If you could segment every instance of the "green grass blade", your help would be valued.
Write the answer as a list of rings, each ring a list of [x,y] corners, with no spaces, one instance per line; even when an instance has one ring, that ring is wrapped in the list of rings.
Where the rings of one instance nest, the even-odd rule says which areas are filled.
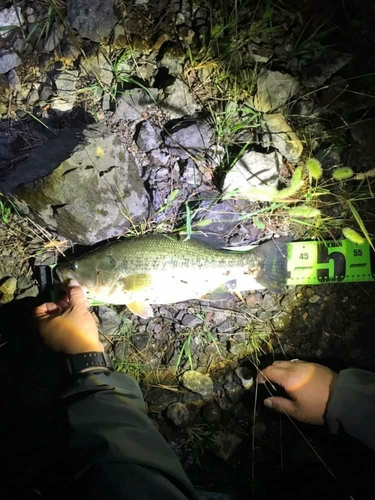
[[[365,236],[368,242],[375,252],[375,248],[367,230],[362,218],[353,204],[349,199],[348,201],[348,205],[358,225]]]

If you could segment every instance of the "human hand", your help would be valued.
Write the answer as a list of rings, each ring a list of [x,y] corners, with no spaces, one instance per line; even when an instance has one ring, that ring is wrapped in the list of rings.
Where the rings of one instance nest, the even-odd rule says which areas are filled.
[[[41,335],[46,345],[55,351],[67,354],[75,354],[105,350],[99,339],[98,329],[95,321],[88,309],[82,289],[77,281],[71,280],[68,286],[67,296],[56,303],[46,303],[41,305],[34,310],[34,315]]]
[[[265,399],[264,404],[268,407],[273,409],[281,413],[284,413],[302,422],[318,425],[324,425],[324,416],[329,399],[333,391],[336,381],[338,375],[328,368],[318,364],[305,362],[299,360],[295,362],[285,361],[276,361],[261,372],[258,376],[257,381],[264,384],[267,380],[278,384],[283,387],[291,399],[280,397],[272,397]]]

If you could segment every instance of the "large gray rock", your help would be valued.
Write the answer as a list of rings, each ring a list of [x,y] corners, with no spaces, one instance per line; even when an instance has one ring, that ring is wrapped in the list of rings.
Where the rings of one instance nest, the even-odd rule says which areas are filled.
[[[1,32],[1,36],[4,37],[11,33],[15,28],[20,26],[23,22],[23,17],[22,12],[20,7],[16,7],[13,5],[6,9],[1,10],[0,15],[0,25],[2,28]],[[9,29],[5,28],[9,27]]]
[[[89,245],[120,235],[131,225],[147,218],[149,211],[149,201],[133,157],[126,150],[117,136],[100,123],[82,130],[66,130],[55,139],[49,141],[31,153],[26,163],[21,164],[0,182],[0,192],[13,194],[29,216],[41,225],[56,231],[64,237],[85,245]]]
[[[291,75],[275,71],[264,70],[259,76],[257,82],[257,92],[254,101],[254,108],[259,111],[264,112],[268,112],[276,109],[283,105],[292,97],[296,94],[299,88],[299,85],[296,79]]]
[[[211,125],[195,121],[184,121],[165,131],[164,142],[172,154],[176,154],[182,158],[186,158],[205,152],[210,147],[214,135],[214,131]]]
[[[143,113],[147,111],[150,105],[155,104],[156,98],[158,93],[157,89],[149,88],[146,93],[145,89],[136,88],[124,93],[117,101],[116,110],[111,120],[114,123],[124,120],[133,121],[139,119]]]
[[[237,189],[239,194],[245,194],[251,187],[266,186],[276,186],[279,178],[279,170],[282,164],[282,156],[276,152],[265,154],[253,151],[246,153],[242,157],[227,174],[224,181],[223,189],[226,194]]]
[[[183,81],[176,79],[174,83],[166,88],[159,104],[161,109],[172,119],[181,118],[184,116],[193,114],[201,108],[190,91],[188,87]]]
[[[87,38],[95,42],[99,42],[104,38],[110,35],[118,20],[114,12],[114,4],[113,0],[67,0],[68,18],[70,23],[78,32],[83,38]]]

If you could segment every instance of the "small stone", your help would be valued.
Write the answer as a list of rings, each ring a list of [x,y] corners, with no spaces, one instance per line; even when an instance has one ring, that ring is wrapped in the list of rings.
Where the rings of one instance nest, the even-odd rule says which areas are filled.
[[[241,355],[242,353],[246,352],[247,347],[246,343],[232,342],[230,342],[230,346],[229,347],[230,353],[234,355],[235,356]]]
[[[200,109],[200,105],[197,102],[187,86],[183,81],[176,79],[174,83],[166,88],[162,99],[159,104],[161,108],[171,119],[180,118],[184,116],[193,114]]]
[[[11,89],[17,92],[21,89],[21,81],[17,73],[14,69],[13,69],[6,74],[9,86]]]
[[[4,74],[8,72],[16,67],[20,66],[23,63],[17,53],[14,52],[2,51],[0,53],[0,74]]]
[[[216,327],[219,333],[232,333],[236,326],[231,320],[228,319]]]
[[[137,348],[138,351],[143,351],[147,346],[150,338],[148,334],[138,334],[138,333],[133,335],[131,340],[133,345]],[[137,330],[140,331],[141,327]]]
[[[321,298],[321,297],[317,295],[313,295],[313,296],[309,298],[308,302],[314,304],[318,302]]]
[[[263,299],[261,306],[265,311],[272,311],[278,308],[274,297],[268,294],[266,294]]]
[[[167,411],[167,417],[176,427],[180,428],[184,428],[188,426],[190,421],[190,414],[188,409],[186,405],[180,402],[176,402],[168,406]]]
[[[12,301],[17,287],[17,279],[13,277],[9,277],[4,279],[0,285],[0,304],[6,304]]]
[[[183,174],[181,177],[182,181],[189,185],[196,186],[200,186],[202,179],[202,175],[192,159],[188,158],[187,160],[180,160],[179,164],[184,163],[183,170]]]
[[[181,380],[182,385],[186,388],[191,391],[199,394],[203,397],[208,397],[213,395],[213,382],[209,375],[202,374],[194,370],[190,370],[183,373]]]
[[[145,397],[146,403],[147,401],[149,411],[156,412],[160,412],[164,411],[167,407],[173,403],[178,402],[179,394],[173,391],[164,389],[157,387],[150,387],[146,392]]]
[[[245,390],[249,390],[253,387],[254,383],[253,377],[251,376],[251,372],[245,367],[238,367],[234,370],[237,376],[240,380],[242,385]]]
[[[238,383],[234,382],[228,382],[223,385],[223,387],[225,392],[228,398],[231,402],[233,405],[237,405],[243,398],[245,392],[243,388]]]
[[[125,360],[128,351],[129,345],[128,341],[120,340],[116,342],[114,350],[114,355],[116,359],[116,360],[120,361],[120,362]]]
[[[180,156],[180,158],[189,158],[203,152],[209,148],[213,140],[214,130],[209,124],[189,121],[183,121],[167,131],[164,137],[164,142],[171,153]]]
[[[211,435],[210,440],[210,447],[213,453],[217,456],[221,458],[226,461],[232,456],[238,446],[242,443],[242,439],[236,434],[222,431],[217,431]]]
[[[221,418],[221,411],[218,405],[214,402],[205,406],[202,410],[202,416],[206,423],[216,423],[220,422]]]
[[[77,30],[79,34],[83,37],[99,43],[104,38],[108,37],[118,21],[116,15],[115,17],[113,0],[67,0],[68,17],[69,21],[73,28]]]
[[[197,327],[202,325],[202,320],[196,316],[191,314],[185,314],[182,319],[182,324],[187,327],[191,329],[193,329]]]
[[[279,173],[282,162],[282,156],[276,152],[266,154],[253,151],[243,154],[240,160],[236,162],[232,169],[226,175],[223,187],[224,192],[228,193],[236,190],[240,194],[247,194],[250,187],[267,186],[276,186],[279,179]]]
[[[292,75],[286,74],[276,71],[264,70],[259,76],[257,82],[257,92],[254,101],[254,106],[256,110],[266,113],[276,109],[283,105],[298,92],[299,86],[298,82]]]
[[[76,84],[78,77],[78,71],[74,70],[62,70],[57,73],[55,77],[55,85],[57,90],[57,94],[60,99],[63,99],[68,102],[74,102],[76,95]]]
[[[161,140],[160,135],[160,128],[153,126],[149,121],[145,121],[140,124],[137,135],[136,142],[137,145],[141,151],[149,152],[150,151],[159,148]]]
[[[229,201],[222,201],[217,203],[216,193],[214,191],[211,196],[201,201],[199,208],[195,212],[195,223],[193,223],[193,230],[202,231],[202,223],[204,220],[204,225],[203,230],[205,234],[214,235],[221,237],[225,236],[231,232],[239,223],[242,215],[235,209]]]
[[[273,325],[276,331],[280,331],[287,330],[291,323],[292,317],[290,313],[288,312],[282,312],[272,319],[272,321]]]
[[[38,93],[37,89],[33,88],[30,92],[27,97],[27,101],[30,106],[34,106],[39,100],[39,91]]]
[[[280,113],[276,113],[272,114],[268,114],[264,115],[265,124],[263,128],[264,131],[262,136],[263,146],[271,146],[275,148],[292,163],[296,163],[301,156],[303,151],[303,144],[291,127]]]
[[[262,303],[262,297],[261,293],[257,292],[253,293],[250,293],[246,298],[246,302],[249,307],[253,307],[258,305]]]
[[[159,323],[158,323],[154,326],[153,330],[155,334],[158,334],[162,332],[162,325]]]
[[[22,292],[16,296],[16,300],[24,300],[22,299],[33,297],[37,297],[39,294],[39,289],[38,285],[35,284],[33,285]]]
[[[63,36],[64,32],[64,27],[62,24],[58,24],[54,23],[51,29],[48,37],[46,41],[44,46],[44,50],[48,53],[53,51],[58,45]]]
[[[158,66],[163,68],[167,68],[170,75],[176,76],[182,73],[183,69],[184,62],[186,58],[186,54],[179,45],[173,45],[164,50],[163,55],[158,65]]]

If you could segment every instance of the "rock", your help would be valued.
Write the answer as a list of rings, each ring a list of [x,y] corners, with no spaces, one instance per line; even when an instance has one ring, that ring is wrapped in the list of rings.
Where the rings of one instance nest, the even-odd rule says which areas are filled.
[[[13,52],[2,50],[0,52],[0,74],[4,74],[8,72],[16,67],[21,66],[22,62],[20,58],[16,52]]]
[[[84,245],[90,245],[122,234],[129,226],[147,218],[149,213],[149,200],[140,177],[133,157],[122,144],[118,137],[102,124],[95,124],[86,128],[65,130],[57,138],[46,142],[41,146],[33,150],[26,162],[18,165],[8,176],[1,179],[0,191],[4,193],[12,193],[29,216],[41,225],[55,231],[66,238]],[[123,216],[124,210],[129,217]],[[121,193],[121,200],[117,193]]]
[[[179,164],[183,171],[181,178],[182,182],[192,186],[200,186],[202,181],[202,175],[198,168],[192,159],[188,158],[188,159],[179,161]]]
[[[160,145],[161,140],[160,133],[160,128],[153,126],[149,121],[145,121],[140,124],[137,134],[136,139],[136,143],[140,150],[143,151],[148,152],[152,150],[157,149]]]
[[[14,69],[13,69],[6,74],[9,86],[12,90],[18,92],[21,88],[21,81],[17,73]]]
[[[109,307],[103,306],[98,306],[96,312],[100,322],[99,326],[101,333],[105,335],[115,335],[120,333],[121,328],[123,320],[119,314],[113,309]]]
[[[222,431],[218,431],[210,435],[210,448],[213,453],[224,460],[228,460],[233,454],[238,446],[242,443],[242,439],[236,434]]]
[[[219,333],[230,333],[234,330],[236,325],[230,319],[226,319],[224,322],[217,326],[217,329]]]
[[[301,156],[303,151],[303,146],[301,141],[282,115],[278,113],[273,114],[268,114],[264,115],[265,122],[262,128],[264,131],[262,138],[263,145],[267,147],[271,146],[275,148],[292,163],[296,163]]]
[[[86,38],[98,43],[104,38],[108,37],[118,21],[118,19],[114,12],[114,4],[113,0],[67,0],[68,19],[72,27],[77,30],[81,37]]]
[[[181,380],[182,385],[186,388],[191,391],[199,394],[203,397],[208,397],[213,395],[213,382],[209,375],[203,374],[197,371],[191,370],[183,373]]]
[[[228,398],[231,402],[233,405],[237,405],[243,398],[245,392],[242,386],[235,382],[228,382],[223,385],[223,388]]]
[[[148,334],[134,334],[132,337],[132,344],[139,350],[137,351],[142,351],[147,347],[149,339],[150,338]]]
[[[181,118],[184,116],[193,114],[201,108],[185,83],[176,78],[175,82],[164,90],[164,95],[159,104],[161,109],[172,119]]]
[[[113,78],[112,66],[105,56],[100,47],[96,52],[87,57],[82,57],[80,64],[86,74],[93,77],[104,85],[109,87]]]
[[[205,406],[202,410],[202,416],[206,423],[216,423],[220,422],[221,418],[221,411],[218,405],[214,402]]]
[[[189,158],[200,153],[204,153],[209,148],[212,143],[214,132],[212,126],[207,123],[194,122],[190,121],[184,121],[179,123],[165,133],[163,140],[165,144],[169,149],[172,154],[180,156],[180,158]]]
[[[51,29],[48,37],[46,41],[44,46],[44,50],[49,53],[53,51],[59,44],[59,43],[63,37],[64,31],[64,27],[62,24],[58,24],[54,23]]]
[[[121,120],[126,120],[133,121],[139,119],[142,113],[146,112],[148,107],[154,103],[158,93],[157,89],[150,88],[147,92],[143,89],[136,88],[138,89],[133,89],[127,93],[121,95],[121,97],[117,100],[116,109],[111,121],[115,124]]]
[[[346,54],[336,51],[331,51],[326,55],[322,55],[319,61],[311,65],[309,64],[302,80],[303,85],[308,89],[314,89],[320,86],[349,63],[354,58],[353,54]]]
[[[54,110],[64,112],[73,110],[74,103],[76,98],[76,84],[78,77],[78,71],[74,70],[62,70],[57,73],[55,77],[55,85],[56,87],[57,99],[54,99],[51,105]]]
[[[175,392],[170,390],[166,390],[158,387],[150,387],[146,392],[144,397],[146,402],[147,402],[149,411],[156,412],[160,412],[164,411],[167,407],[173,403],[178,402],[179,394]]]
[[[251,372],[245,367],[238,367],[235,369],[235,373],[240,380],[243,388],[246,390],[249,390],[253,387],[254,383],[253,377],[251,376]]]
[[[276,71],[264,70],[259,76],[257,82],[257,92],[254,99],[254,108],[259,111],[266,113],[276,109],[283,105],[298,92],[299,86],[298,82],[292,75],[286,74]]]
[[[116,342],[114,349],[114,355],[116,360],[120,362],[124,361],[126,358],[129,346],[128,342],[124,340],[120,340]]]
[[[246,352],[247,348],[247,344],[246,343],[238,342],[230,342],[229,349],[231,354],[235,355],[233,356],[238,356]]]
[[[308,302],[314,304],[318,302],[321,298],[320,296],[315,294],[316,295],[311,296],[308,300]]]
[[[199,210],[196,211],[195,221],[193,224],[193,229],[197,231],[204,231],[205,234],[212,235],[217,235],[220,237],[224,237],[230,233],[240,222],[241,215],[233,206],[229,201],[222,201],[216,204],[219,194],[217,197],[214,192],[209,198],[203,199],[200,203]]]
[[[266,63],[270,60],[274,53],[273,49],[259,45],[255,43],[250,43],[248,46],[249,52],[252,60],[256,63]]]
[[[202,320],[196,316],[191,314],[184,314],[183,318],[182,319],[182,324],[187,327],[191,329],[193,329],[197,327],[202,325]]]
[[[38,285],[34,284],[28,288],[24,290],[16,296],[15,300],[22,300],[26,298],[35,297],[37,297],[39,293],[39,290]]]
[[[265,311],[272,311],[278,309],[275,298],[271,295],[270,294],[266,294],[263,298],[263,300],[261,306]]]
[[[180,428],[184,428],[188,426],[190,421],[190,414],[188,409],[186,405],[180,402],[176,402],[171,404],[167,409],[167,417],[176,427]]]
[[[17,279],[13,277],[8,277],[3,280],[2,281],[0,285],[0,304],[6,304],[12,301],[17,287]]]
[[[175,76],[179,75],[183,72],[183,68],[184,62],[186,58],[186,54],[179,45],[168,46],[164,51],[161,59],[158,64],[158,66],[168,69],[169,74]]]
[[[267,154],[251,151],[243,155],[241,159],[237,161],[233,167],[226,175],[223,186],[223,192],[228,193],[237,190],[239,195],[246,194],[250,187],[266,186],[276,186],[279,179],[279,173],[282,162],[282,157],[279,153],[275,152]]]
[[[23,17],[22,12],[20,7],[16,7],[13,5],[6,9],[1,10],[0,15],[0,25],[2,28],[1,33],[1,37],[5,37],[13,31],[14,27],[18,27],[22,25],[24,20]],[[10,30],[5,28],[10,27]]]

